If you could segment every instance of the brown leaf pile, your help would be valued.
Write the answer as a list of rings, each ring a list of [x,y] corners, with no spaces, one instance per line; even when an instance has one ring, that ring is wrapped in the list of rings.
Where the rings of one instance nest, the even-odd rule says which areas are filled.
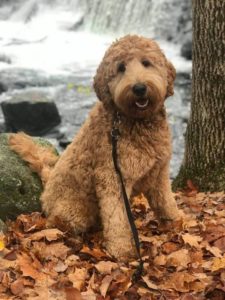
[[[102,245],[101,233],[94,233],[78,238],[71,236],[68,232],[57,229],[46,229],[46,219],[39,213],[33,213],[29,215],[20,215],[15,222],[10,222],[9,231],[5,236],[0,235],[0,300],[8,299],[49,300],[101,300],[105,299],[132,300],[140,299],[145,300],[173,300],[177,299],[186,300],[201,300],[205,299],[220,300],[225,299],[225,195],[221,193],[212,194],[194,193],[187,192],[176,194],[178,204],[187,217],[182,221],[165,226],[159,225],[148,206],[146,200],[141,196],[134,199],[133,210],[142,243],[142,254],[144,262],[144,274],[137,284],[132,284],[131,279],[137,262],[133,261],[128,264],[119,263],[107,254]]]

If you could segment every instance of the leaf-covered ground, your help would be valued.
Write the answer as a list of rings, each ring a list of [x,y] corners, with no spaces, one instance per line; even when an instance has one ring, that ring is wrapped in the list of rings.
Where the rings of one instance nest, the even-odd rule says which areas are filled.
[[[185,300],[206,299],[220,300],[225,299],[225,199],[224,193],[208,194],[190,192],[176,194],[177,203],[187,216],[184,221],[174,224],[169,227],[163,227],[157,222],[143,197],[134,198],[133,210],[142,243],[142,255],[145,262],[143,275],[139,282],[132,286],[131,277],[138,262],[134,261],[127,264],[119,263],[108,255],[104,249],[101,233],[93,233],[78,239],[58,229],[47,229],[45,225],[46,219],[37,212],[30,215],[20,215],[15,222],[10,223],[9,232],[4,236],[0,235],[0,299],[59,300],[97,300],[124,299],[134,300],[138,299],[145,300],[158,299],[162,300],[179,299]]]

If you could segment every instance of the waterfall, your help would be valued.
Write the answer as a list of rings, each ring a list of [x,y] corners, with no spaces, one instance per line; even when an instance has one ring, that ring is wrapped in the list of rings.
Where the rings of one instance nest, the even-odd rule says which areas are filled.
[[[175,39],[178,32],[180,17],[188,4],[190,9],[191,4],[190,0],[138,0],[140,1],[132,0],[125,0],[117,1],[109,0],[105,1],[99,0],[89,0],[88,10],[85,15],[85,25],[90,29],[97,32],[126,33],[130,32],[146,34],[156,38],[160,37],[167,40]]]
[[[157,38],[168,40],[176,40],[183,35],[186,25],[180,24],[184,11],[190,15],[191,0],[121,0],[119,1],[109,0],[51,0],[47,1],[43,0],[19,0],[15,1],[3,1],[1,5],[0,14],[0,19],[7,18],[13,21],[29,22],[44,16],[57,23],[59,28],[74,29],[80,27],[98,33],[122,34],[125,33],[137,33]]]

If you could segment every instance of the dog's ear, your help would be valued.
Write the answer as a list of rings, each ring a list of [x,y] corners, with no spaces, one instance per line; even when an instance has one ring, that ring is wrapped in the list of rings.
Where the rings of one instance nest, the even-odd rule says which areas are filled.
[[[167,70],[167,83],[168,81],[167,92],[166,97],[172,96],[174,93],[174,81],[176,77],[176,71],[174,67],[170,61],[168,61],[166,62]]]
[[[99,100],[103,102],[108,102],[110,97],[109,87],[108,86],[107,79],[107,75],[105,71],[106,68],[105,67],[103,61],[99,66],[94,77],[93,87]]]

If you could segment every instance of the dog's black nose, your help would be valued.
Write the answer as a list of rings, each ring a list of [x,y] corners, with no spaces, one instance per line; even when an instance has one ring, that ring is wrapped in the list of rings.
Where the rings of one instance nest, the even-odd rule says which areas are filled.
[[[145,92],[146,94],[146,89],[147,89],[145,84],[139,83],[138,83],[134,85],[132,89],[134,94],[138,96],[144,96]]]

